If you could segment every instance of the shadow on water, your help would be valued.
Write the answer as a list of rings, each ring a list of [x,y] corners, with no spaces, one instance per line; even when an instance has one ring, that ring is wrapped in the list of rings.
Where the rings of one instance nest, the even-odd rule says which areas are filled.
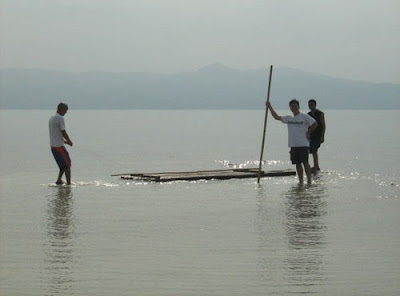
[[[75,253],[75,222],[73,202],[73,195],[71,187],[65,187],[61,186],[54,188],[53,194],[47,196],[48,200],[45,222],[45,235],[46,237],[44,245],[44,264],[41,275],[43,288],[47,295],[53,295],[57,294],[64,295],[74,295],[74,265],[77,260]]]
[[[325,187],[322,183],[309,186],[302,186],[298,185],[290,187],[284,192],[269,192],[261,186],[257,191],[258,211],[256,227],[259,235],[259,272],[261,279],[268,288],[281,292],[286,291],[292,294],[319,293],[324,284],[324,250],[326,241],[325,234],[326,229],[325,220],[327,206]]]

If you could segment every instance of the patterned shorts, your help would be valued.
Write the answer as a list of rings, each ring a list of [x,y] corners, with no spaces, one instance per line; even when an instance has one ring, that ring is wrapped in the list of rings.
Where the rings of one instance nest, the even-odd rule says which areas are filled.
[[[66,169],[71,167],[71,160],[68,152],[64,146],[60,146],[62,147],[51,147],[51,150],[54,157],[58,165],[61,170]]]

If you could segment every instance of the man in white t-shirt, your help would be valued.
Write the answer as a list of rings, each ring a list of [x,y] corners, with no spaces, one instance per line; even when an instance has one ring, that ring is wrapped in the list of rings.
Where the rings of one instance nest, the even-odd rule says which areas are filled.
[[[291,110],[294,116],[279,116],[274,110],[269,102],[265,102],[272,115],[277,120],[279,120],[288,125],[288,145],[291,149],[290,152],[292,164],[295,164],[300,184],[303,184],[303,166],[307,176],[308,184],[311,184],[311,169],[308,160],[310,135],[318,125],[316,121],[310,116],[308,114],[300,113],[299,103],[296,99],[292,99],[289,104]]]
[[[65,129],[64,115],[68,112],[68,105],[64,103],[59,103],[56,114],[50,118],[49,123],[49,128],[50,144],[52,153],[60,169],[56,184],[60,185],[63,184],[62,177],[65,172],[67,185],[71,185],[71,160],[69,154],[64,145],[64,143],[72,146],[73,144],[68,135]]]

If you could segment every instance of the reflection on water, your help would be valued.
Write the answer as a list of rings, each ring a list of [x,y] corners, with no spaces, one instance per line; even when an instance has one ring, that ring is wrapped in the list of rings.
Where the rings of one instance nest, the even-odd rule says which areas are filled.
[[[259,264],[259,275],[265,286],[277,292],[287,291],[289,293],[319,293],[324,281],[324,262],[325,234],[326,226],[324,221],[327,207],[325,189],[324,185],[319,184],[310,186],[292,186],[286,192],[276,195],[261,187],[258,190],[257,198],[258,202],[258,211],[256,226],[259,237]]]
[[[44,264],[41,275],[43,288],[47,295],[53,295],[57,294],[66,295],[70,295],[74,294],[74,265],[77,260],[75,252],[75,220],[73,206],[73,196],[71,187],[60,186],[54,189],[53,195],[48,196],[48,204],[46,214],[46,224],[45,233],[46,237],[44,245]]]
[[[289,285],[295,287],[295,292],[312,292],[312,286],[321,286],[324,279],[323,266],[323,250],[325,242],[325,230],[324,217],[326,213],[326,202],[324,198],[324,185],[314,185],[309,187],[297,186],[293,187],[284,195],[286,208],[285,213],[285,224],[288,246],[288,255],[285,261],[285,267]]]

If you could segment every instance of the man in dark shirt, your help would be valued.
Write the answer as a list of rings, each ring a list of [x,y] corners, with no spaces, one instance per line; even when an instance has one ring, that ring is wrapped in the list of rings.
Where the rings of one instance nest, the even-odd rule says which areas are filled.
[[[310,144],[309,151],[313,156],[314,167],[311,169],[314,173],[320,170],[318,158],[318,149],[323,142],[324,144],[324,138],[326,127],[324,113],[316,108],[317,103],[314,99],[308,100],[308,104],[310,111],[308,114],[317,121],[318,125],[316,129],[310,134]]]

